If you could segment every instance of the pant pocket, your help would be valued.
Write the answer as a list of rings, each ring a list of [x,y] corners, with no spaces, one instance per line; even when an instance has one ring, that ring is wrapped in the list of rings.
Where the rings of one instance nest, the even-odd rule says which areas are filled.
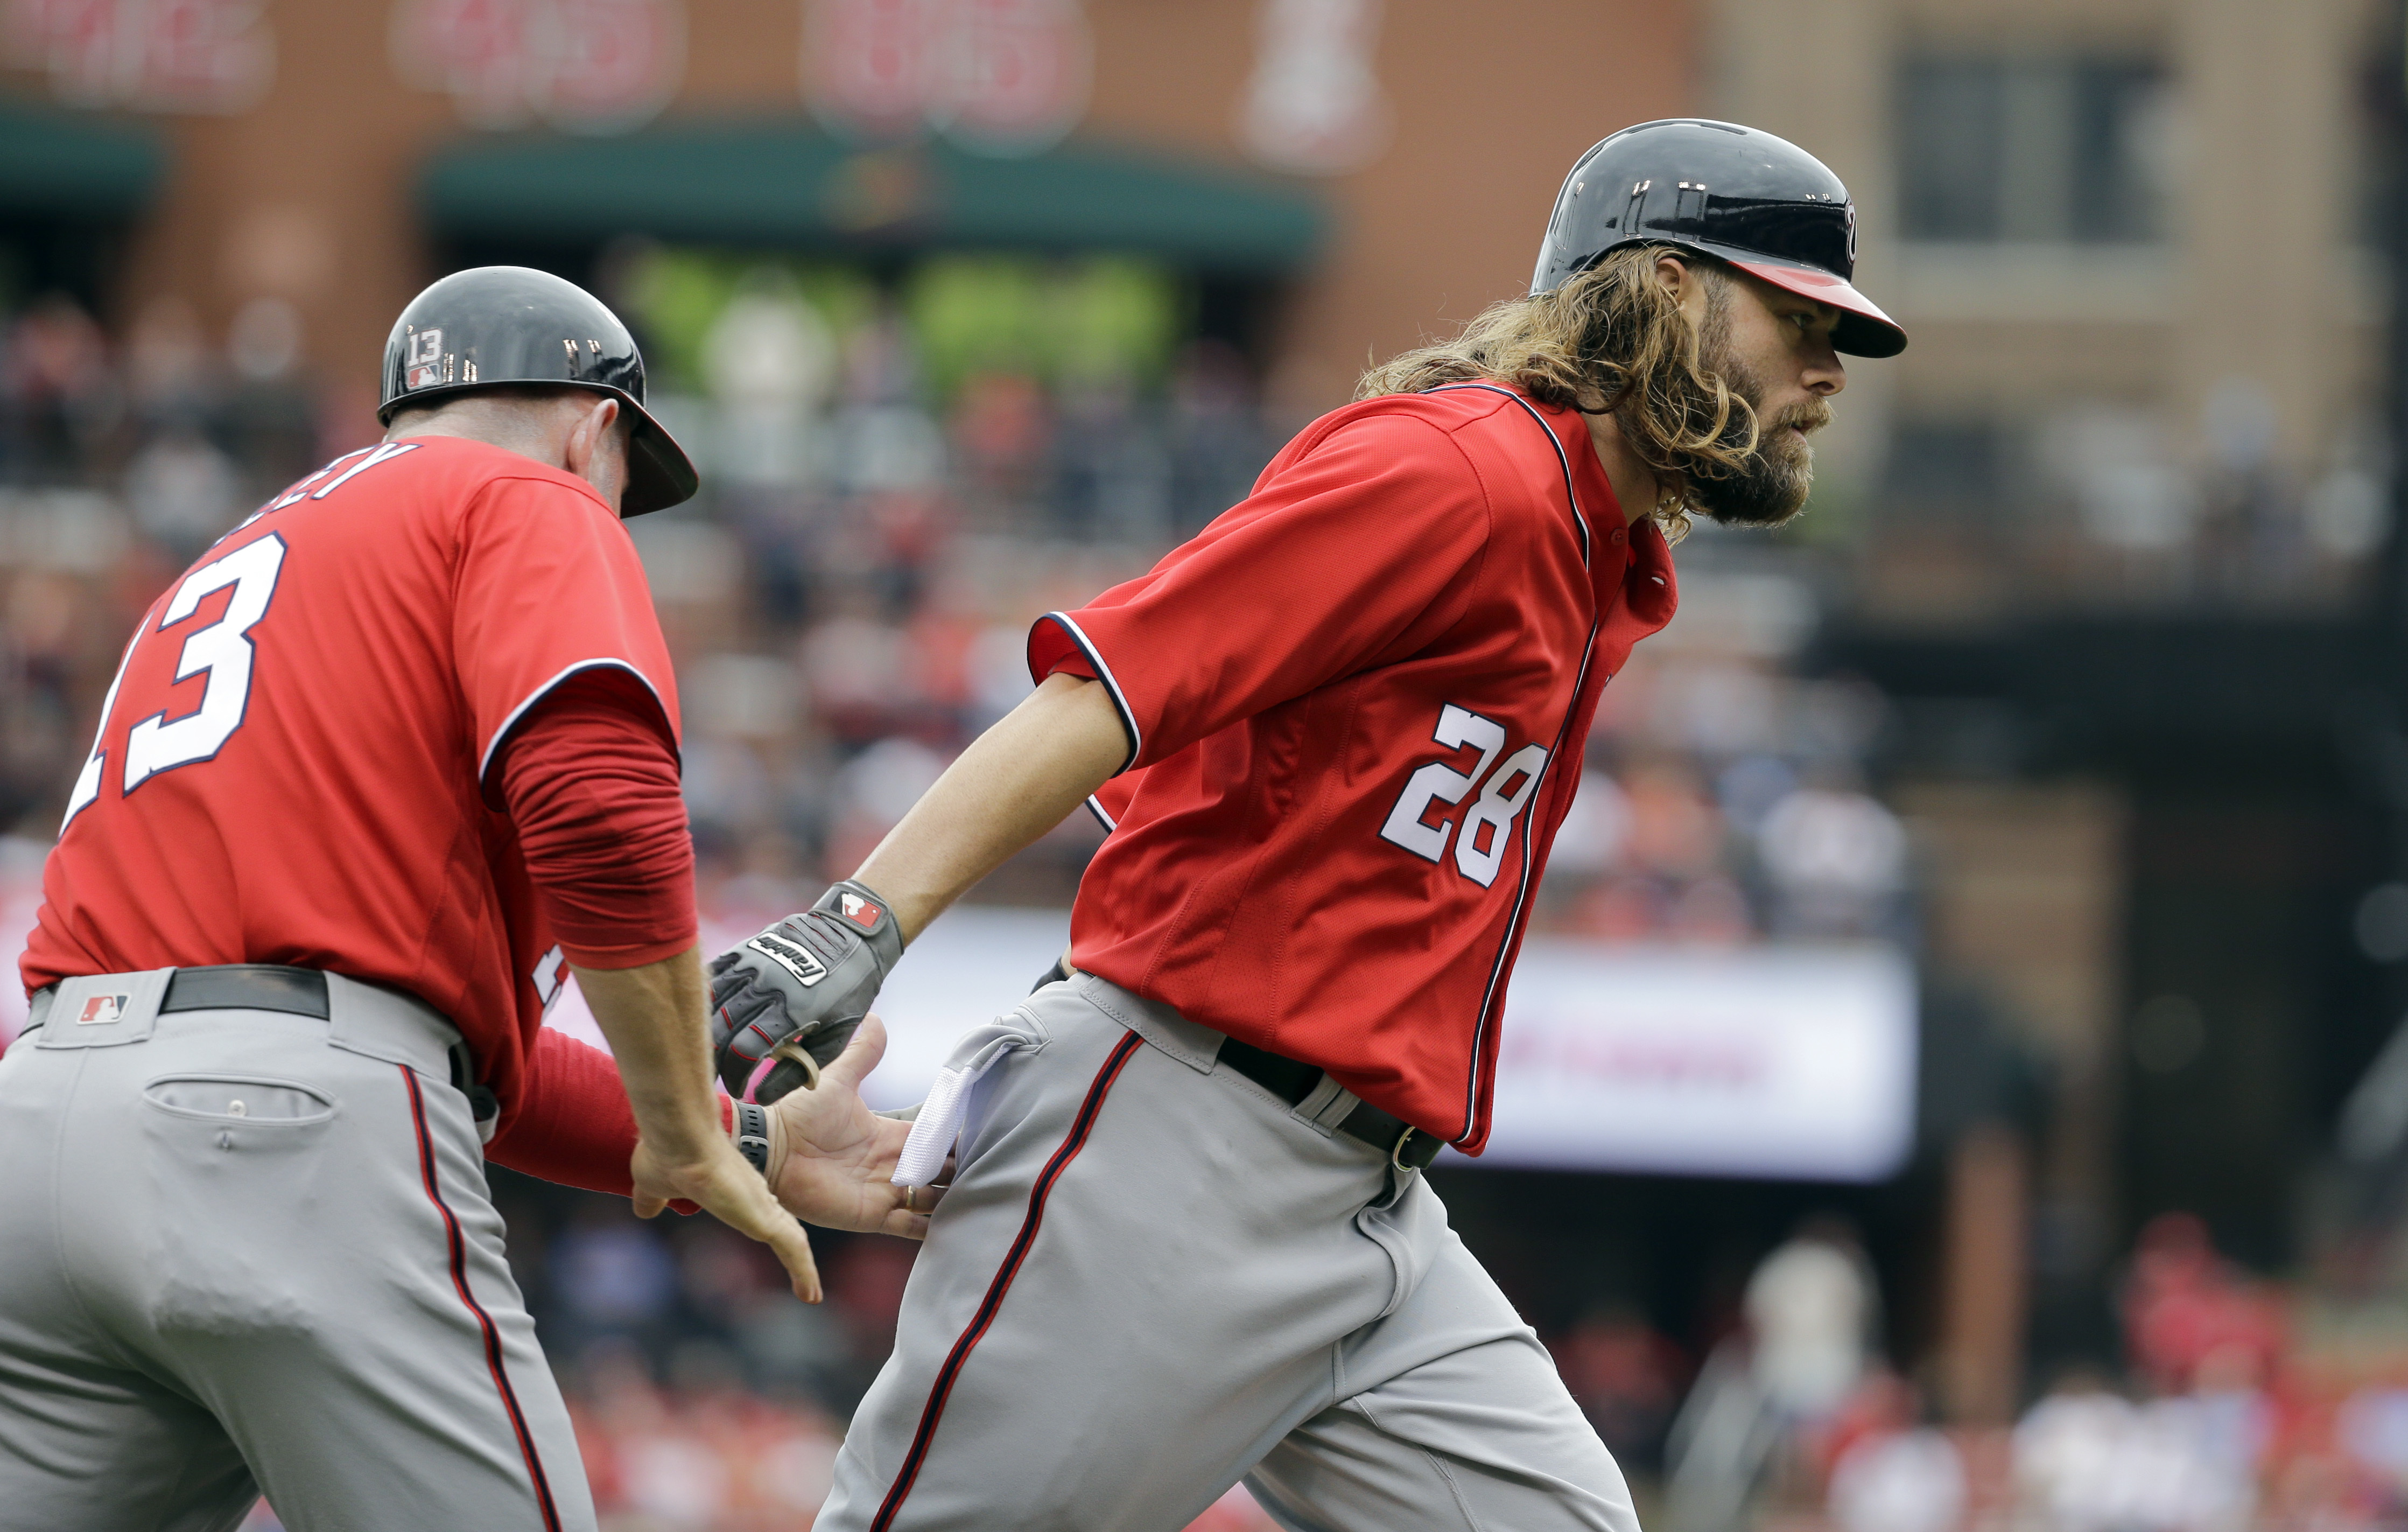
[[[1383,1196],[1354,1215],[1355,1230],[1385,1250],[1394,1267],[1395,1286],[1380,1318],[1394,1312],[1417,1290],[1449,1235],[1445,1207],[1417,1171],[1399,1175],[1391,1170],[1392,1179]]]
[[[226,1074],[190,1074],[155,1077],[143,1088],[146,1105],[175,1117],[232,1126],[287,1127],[308,1126],[330,1119],[337,1108],[335,1099],[314,1087],[294,1080]]]
[[[340,1100],[327,1088],[288,1078],[234,1074],[180,1073],[155,1077],[142,1088],[139,1119],[143,1151],[135,1195],[146,1207],[135,1238],[143,1247],[140,1271],[131,1277],[136,1303],[162,1335],[257,1336],[311,1329],[327,1294],[327,1265],[337,1259],[357,1186],[347,1187],[329,1136],[341,1115]]]
[[[954,1149],[969,1111],[971,1093],[981,1078],[1011,1053],[1041,1051],[1051,1036],[1032,1009],[1025,1005],[963,1035],[939,1070],[916,1115],[892,1179],[895,1184],[914,1187],[931,1184]]]

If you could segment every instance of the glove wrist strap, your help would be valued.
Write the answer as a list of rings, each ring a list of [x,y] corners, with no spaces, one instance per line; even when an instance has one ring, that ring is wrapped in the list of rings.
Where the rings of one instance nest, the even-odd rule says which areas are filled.
[[[848,879],[834,884],[813,906],[814,911],[833,914],[859,935],[878,961],[881,976],[892,970],[903,952],[903,943],[895,915],[884,898],[858,881]]]
[[[773,1110],[753,1103],[738,1101],[734,1104],[735,1109],[728,1130],[737,1149],[773,1187],[785,1161],[787,1148],[783,1124]]]

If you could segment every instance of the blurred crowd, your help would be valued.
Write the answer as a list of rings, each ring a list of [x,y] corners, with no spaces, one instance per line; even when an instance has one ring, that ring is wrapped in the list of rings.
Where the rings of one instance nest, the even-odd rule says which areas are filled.
[[[349,423],[349,436],[320,431],[317,401],[297,372],[298,321],[290,307],[268,299],[244,309],[226,336],[210,337],[189,306],[169,298],[151,302],[113,338],[74,298],[51,292],[0,315],[0,828],[48,842],[88,737],[93,714],[136,614],[191,557],[274,489],[373,427],[372,419]]]
[[[1939,1400],[1884,1357],[1881,1303],[1870,1267],[1843,1224],[1815,1220],[1763,1260],[1748,1283],[1734,1329],[1698,1361],[1630,1314],[1595,1318],[1553,1343],[1567,1383],[1641,1487],[1645,1521],[1671,1532],[1780,1527],[1794,1532],[2249,1532],[2256,1528],[2356,1532],[2408,1523],[2408,1320],[2380,1267],[2400,1254],[2356,1250],[2344,1258],[2358,1277],[2317,1271],[2295,1285],[2260,1281],[2217,1254],[2201,1221],[2176,1212],[2144,1225],[2124,1265],[2116,1299],[2121,1360],[2062,1367],[2012,1425],[1942,1424]]]

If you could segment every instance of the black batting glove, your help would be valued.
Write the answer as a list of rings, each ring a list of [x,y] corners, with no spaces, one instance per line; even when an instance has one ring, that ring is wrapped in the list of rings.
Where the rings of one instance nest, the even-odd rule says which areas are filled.
[[[848,880],[833,886],[810,910],[787,918],[710,962],[712,1039],[716,1067],[724,1087],[740,1102],[760,1062],[775,1055],[778,1062],[763,1078],[752,1099],[771,1104],[797,1087],[815,1086],[820,1069],[842,1052],[903,950],[900,931],[884,901],[859,883]]]

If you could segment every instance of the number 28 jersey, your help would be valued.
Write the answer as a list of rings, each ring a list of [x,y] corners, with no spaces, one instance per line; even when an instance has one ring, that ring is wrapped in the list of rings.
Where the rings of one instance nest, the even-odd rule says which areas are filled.
[[[583,481],[499,447],[432,436],[386,443],[345,457],[300,482],[212,547],[146,613],[122,663],[44,875],[45,899],[20,969],[28,990],[77,975],[251,961],[315,967],[410,992],[454,1020],[504,1104],[512,1105],[543,1015],[565,976],[508,816],[496,810],[484,777],[512,725],[565,678],[597,667],[631,675],[660,702],[656,723],[674,748],[677,703],[668,657],[634,544],[612,511]]]
[[[1073,916],[1072,962],[1240,1039],[1322,1067],[1361,1098],[1474,1154],[1483,1148],[1506,986],[1554,833],[1570,804],[1598,695],[1638,640],[1670,621],[1676,597],[1668,548],[1652,521],[1627,527],[1580,417],[1497,384],[1470,383],[1357,402],[1310,426],[1266,468],[1252,495],[1140,577],[1034,626],[1030,669],[1089,675],[1109,687],[1132,744],[1126,766],[1095,801],[1111,831],[1085,873]]]

